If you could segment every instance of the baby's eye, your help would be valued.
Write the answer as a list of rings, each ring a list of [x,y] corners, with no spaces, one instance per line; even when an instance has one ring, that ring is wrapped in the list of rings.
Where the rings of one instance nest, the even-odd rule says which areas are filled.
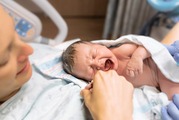
[[[96,55],[94,53],[92,56],[92,59],[95,59]]]
[[[93,53],[92,59],[93,57],[93,59],[96,58],[97,54],[97,49],[95,49]]]

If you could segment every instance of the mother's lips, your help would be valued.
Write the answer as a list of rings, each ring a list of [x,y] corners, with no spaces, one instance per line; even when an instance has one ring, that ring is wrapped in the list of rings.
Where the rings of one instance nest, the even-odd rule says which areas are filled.
[[[27,70],[28,69],[30,64],[28,60],[27,61],[25,65],[16,75],[18,75],[23,72]]]

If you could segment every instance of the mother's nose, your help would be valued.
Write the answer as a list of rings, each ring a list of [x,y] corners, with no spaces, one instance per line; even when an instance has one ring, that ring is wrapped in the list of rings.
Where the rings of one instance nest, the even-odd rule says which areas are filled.
[[[27,59],[29,58],[27,57],[33,53],[33,51],[32,47],[25,43],[23,43],[18,47],[20,47],[19,50],[18,59],[17,57],[18,62],[22,62]]]

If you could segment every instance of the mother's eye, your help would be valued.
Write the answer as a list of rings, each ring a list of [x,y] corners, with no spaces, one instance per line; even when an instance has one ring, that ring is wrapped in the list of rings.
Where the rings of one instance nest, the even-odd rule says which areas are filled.
[[[7,61],[0,62],[0,67],[4,66],[8,63],[8,59]]]
[[[0,60],[0,67],[4,66],[8,63],[9,59],[9,54],[8,54],[6,55],[5,55],[3,59]]]

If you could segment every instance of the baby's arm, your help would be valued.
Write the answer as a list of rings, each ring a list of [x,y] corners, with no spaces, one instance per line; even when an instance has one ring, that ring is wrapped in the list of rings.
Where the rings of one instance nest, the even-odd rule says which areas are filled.
[[[142,46],[137,45],[137,44],[130,43],[126,43],[116,48],[111,49],[111,50],[119,60],[123,61],[124,60],[128,60],[128,63],[126,63],[126,74],[132,77],[133,77],[143,72],[143,60],[148,57],[150,57],[150,53]]]
[[[143,60],[149,57],[150,57],[150,53],[142,46],[138,46],[134,51],[132,54],[131,58],[128,63],[127,65],[126,74],[130,76],[131,77],[135,77],[135,76],[140,74],[143,73]]]

